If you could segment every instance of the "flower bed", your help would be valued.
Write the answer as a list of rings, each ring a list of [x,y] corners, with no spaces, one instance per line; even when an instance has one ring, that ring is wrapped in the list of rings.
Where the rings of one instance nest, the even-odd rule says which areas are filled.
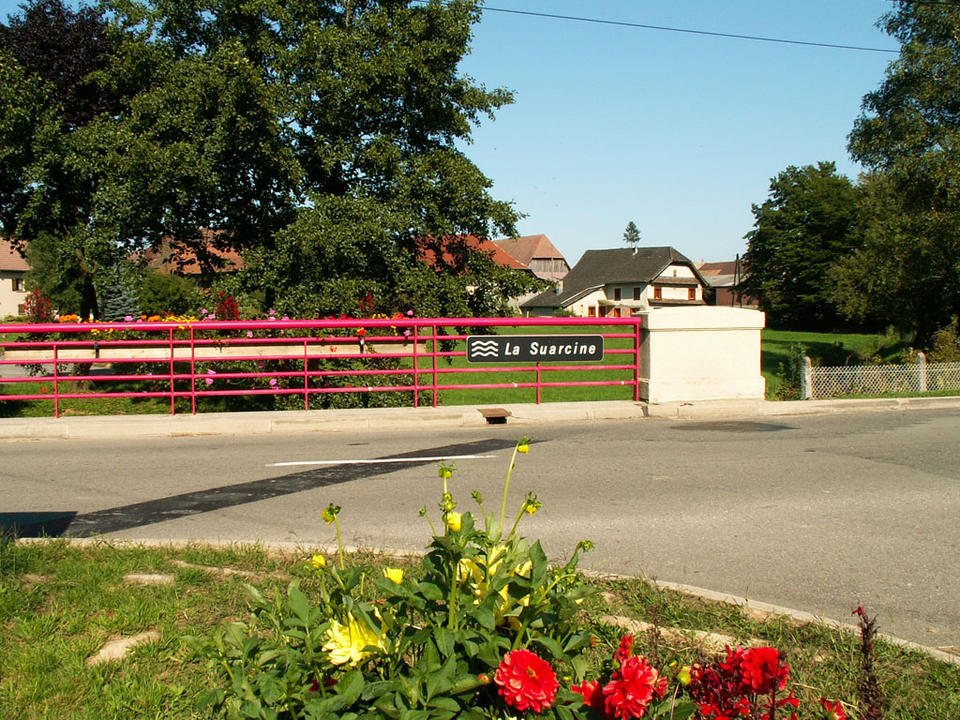
[[[439,526],[425,507],[419,512],[431,526],[432,540],[416,574],[390,567],[377,574],[370,567],[345,565],[340,526],[340,507],[330,504],[320,516],[336,529],[337,558],[313,555],[309,587],[294,580],[285,594],[268,600],[251,587],[252,620],[224,625],[210,637],[192,639],[196,648],[207,660],[215,681],[205,703],[227,718],[276,718],[438,720],[548,716],[560,719],[629,720],[641,718],[727,720],[799,720],[799,702],[787,687],[789,667],[774,647],[728,648],[725,656],[665,671],[646,658],[633,654],[633,635],[624,635],[611,658],[596,657],[593,634],[583,625],[578,606],[591,592],[576,569],[580,553],[590,549],[590,542],[580,542],[566,565],[549,567],[543,549],[516,532],[521,519],[542,507],[536,497],[528,492],[512,520],[506,514],[511,476],[518,456],[529,452],[527,438],[517,443],[507,471],[499,512],[488,512],[479,493],[472,493],[480,511],[461,513],[449,488],[453,466],[440,465]],[[823,700],[806,718],[841,720],[847,716],[840,703]],[[375,588],[373,600],[364,590]]]

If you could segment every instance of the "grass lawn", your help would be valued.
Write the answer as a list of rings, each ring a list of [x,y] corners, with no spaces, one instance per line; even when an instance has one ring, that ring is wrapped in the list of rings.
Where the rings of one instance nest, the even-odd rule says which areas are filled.
[[[876,355],[883,362],[895,362],[909,344],[891,336],[876,334],[838,333],[823,333],[764,329],[762,333],[761,356],[761,371],[767,382],[767,399],[775,399],[784,380],[779,368],[787,366],[791,345],[802,345],[814,363],[827,366],[840,366],[859,363],[859,358]]]
[[[78,546],[55,540],[36,543],[0,542],[0,717],[27,720],[159,718],[181,719],[207,717],[195,704],[199,695],[210,687],[210,675],[183,638],[207,634],[220,623],[248,617],[244,582],[257,586],[267,597],[284,590],[290,578],[300,578],[305,592],[311,590],[310,551],[278,556],[253,545],[222,549],[198,546],[183,549],[116,546],[107,542]],[[614,615],[650,622],[656,617],[663,633],[639,633],[637,653],[656,657],[660,668],[694,663],[704,649],[692,635],[668,632],[667,628],[723,633],[734,643],[754,641],[779,647],[790,665],[790,683],[807,708],[813,708],[821,695],[845,700],[848,713],[855,717],[859,655],[857,635],[777,618],[757,621],[735,606],[707,602],[678,593],[658,590],[645,581],[630,579],[589,580],[598,593],[583,604],[582,620],[598,637],[598,650],[607,657],[622,632],[599,618]],[[879,641],[875,668],[888,700],[886,720],[960,718],[960,674],[955,667]],[[85,661],[109,639],[153,630],[160,640],[136,647],[127,658],[90,668]],[[140,585],[124,580],[128,573],[165,573],[174,579],[170,584]],[[366,553],[350,557],[349,562],[374,566],[397,565],[397,559]],[[256,575],[226,575],[209,571],[210,566],[249,571]]]

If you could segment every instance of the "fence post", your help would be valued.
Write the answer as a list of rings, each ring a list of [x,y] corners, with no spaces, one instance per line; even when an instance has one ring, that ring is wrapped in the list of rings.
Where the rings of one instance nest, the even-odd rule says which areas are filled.
[[[308,346],[308,338],[304,336],[303,343],[303,362],[304,398],[304,411],[309,412],[309,389]]]
[[[175,355],[174,344],[174,334],[173,327],[170,327],[168,332],[169,368],[170,407],[171,415],[175,415],[175,404],[176,394],[175,379],[174,375],[175,371],[174,359]]]
[[[918,386],[919,392],[928,392],[928,371],[926,358],[923,352],[917,352],[915,360],[918,376]]]
[[[812,398],[812,364],[811,360],[808,356],[804,356],[803,358],[801,378],[801,399],[807,400]]]
[[[53,347],[53,378],[54,400],[54,416],[59,419],[59,386],[58,363],[58,347],[55,341]]]
[[[634,336],[634,369],[633,386],[634,384],[633,398],[634,402],[639,402],[640,366],[640,343],[641,321],[639,318],[635,318]]]
[[[419,408],[419,372],[418,343],[419,339],[418,330],[418,326],[414,324],[412,333],[413,341],[413,382],[414,390],[413,394],[414,408]]]
[[[437,388],[438,382],[438,368],[437,363],[438,341],[438,325],[434,324],[432,328],[433,332],[432,369],[433,397],[432,405],[435,409],[438,405],[438,392]]]

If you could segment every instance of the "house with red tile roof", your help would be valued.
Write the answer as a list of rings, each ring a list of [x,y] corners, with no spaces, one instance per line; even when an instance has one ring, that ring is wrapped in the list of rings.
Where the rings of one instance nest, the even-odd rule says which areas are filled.
[[[417,241],[419,255],[421,260],[431,267],[436,268],[440,265],[458,272],[466,268],[460,266],[462,262],[457,253],[458,248],[454,244],[453,239],[443,238],[422,238]],[[531,270],[526,265],[500,247],[496,243],[489,240],[482,240],[470,234],[456,237],[467,249],[484,253],[490,257],[492,261],[501,266],[526,271]],[[437,258],[439,253],[440,259],[439,264]]]
[[[26,261],[14,247],[13,243],[8,239],[0,238],[0,318],[22,314],[22,306],[28,294],[24,286],[24,279],[29,267]]]
[[[139,258],[146,262],[148,268],[166,274],[176,274],[196,277],[203,274],[203,263],[216,272],[235,272],[243,268],[243,260],[239,253],[231,250],[216,250],[210,243],[212,236],[211,231],[202,231],[204,238],[208,243],[202,263],[194,250],[165,237],[158,248],[146,250],[139,254]]]
[[[539,278],[550,281],[562,280],[570,270],[569,265],[561,252],[553,245],[545,234],[539,234],[498,240],[494,241],[497,246],[526,266]]]

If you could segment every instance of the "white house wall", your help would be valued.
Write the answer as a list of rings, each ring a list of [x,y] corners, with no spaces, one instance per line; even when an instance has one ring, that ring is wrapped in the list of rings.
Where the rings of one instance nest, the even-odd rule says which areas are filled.
[[[0,318],[17,315],[19,306],[25,302],[28,293],[24,290],[14,290],[14,285],[17,280],[22,282],[25,272],[17,271],[0,270]]]

